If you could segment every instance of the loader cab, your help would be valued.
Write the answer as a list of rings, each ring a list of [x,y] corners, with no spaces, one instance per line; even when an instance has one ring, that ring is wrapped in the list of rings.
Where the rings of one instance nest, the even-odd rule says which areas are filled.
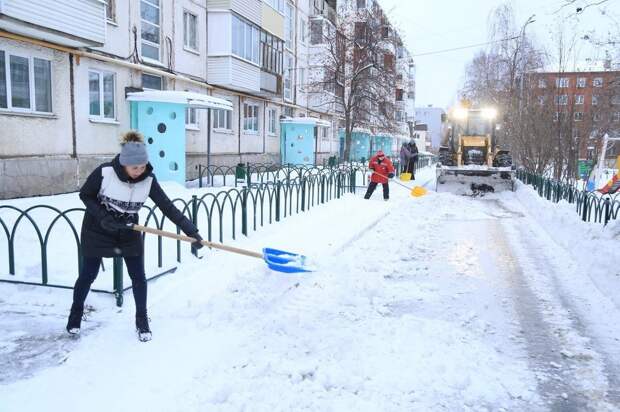
[[[493,161],[494,141],[494,134],[496,127],[496,118],[497,114],[494,109],[471,109],[459,108],[454,110],[451,116],[451,140],[450,145],[456,158],[454,162],[456,166],[469,165],[483,165],[492,166]]]

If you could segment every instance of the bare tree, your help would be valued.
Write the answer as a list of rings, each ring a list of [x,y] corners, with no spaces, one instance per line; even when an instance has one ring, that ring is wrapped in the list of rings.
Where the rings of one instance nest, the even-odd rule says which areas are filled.
[[[353,130],[358,127],[365,127],[390,134],[399,129],[395,118],[396,50],[398,40],[394,30],[390,26],[384,13],[376,3],[369,8],[358,10],[351,3],[339,1],[338,20],[336,25],[321,18],[311,21],[311,47],[323,48],[322,58],[312,61],[308,89],[314,105],[337,111],[342,114],[345,139],[344,158],[349,159]]]

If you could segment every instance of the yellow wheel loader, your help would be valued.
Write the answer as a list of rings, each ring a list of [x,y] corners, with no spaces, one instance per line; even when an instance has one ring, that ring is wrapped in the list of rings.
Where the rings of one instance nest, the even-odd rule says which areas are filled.
[[[498,191],[515,189],[515,169],[512,163],[512,157],[509,151],[498,148],[495,142],[495,134],[498,127],[496,120],[498,112],[493,108],[473,109],[459,107],[450,111],[448,134],[439,150],[439,161],[437,165],[437,191],[448,191],[460,194],[468,194],[475,195]]]

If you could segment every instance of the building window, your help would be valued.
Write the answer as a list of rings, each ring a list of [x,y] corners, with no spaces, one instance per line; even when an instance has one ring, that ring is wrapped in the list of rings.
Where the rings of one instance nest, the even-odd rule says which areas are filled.
[[[106,15],[106,19],[109,21],[114,22],[116,21],[115,8],[115,4],[116,0],[104,0],[105,4]]]
[[[115,119],[115,77],[114,73],[91,70],[89,72],[89,113],[91,117],[105,119]]]
[[[599,113],[595,113],[593,116],[593,121],[596,122],[600,122],[602,118],[600,114]]]
[[[272,7],[272,8],[280,13],[284,13],[284,0],[264,0],[265,2],[266,3]]]
[[[185,11],[184,14],[184,47],[189,49],[193,51],[198,51],[198,41],[197,32],[198,20],[197,16],[189,12]]]
[[[569,78],[556,78],[556,87],[559,88],[567,88],[570,86],[570,82]]]
[[[557,95],[559,96],[555,96],[555,104],[558,105],[568,105],[568,95]]]
[[[260,43],[260,32],[258,28],[235,15],[232,15],[232,53],[241,58],[247,60],[256,64],[260,64],[259,41]]]
[[[611,104],[614,105],[620,105],[620,95],[615,95],[611,97]]]
[[[366,8],[366,0],[357,0],[356,3],[357,9],[360,10]]]
[[[614,112],[613,115],[613,121],[616,122],[620,122],[620,112]]]
[[[324,39],[323,26],[323,19],[314,19],[310,21],[310,43],[313,45],[323,44]]]
[[[159,61],[160,59],[160,3],[159,5],[160,0],[141,0],[141,36],[142,56],[146,58]]]
[[[142,76],[142,89],[159,90],[163,90],[163,80],[161,76],[159,76],[143,73]]]
[[[185,111],[186,112],[185,123],[187,129],[199,129],[197,118],[197,109],[195,108],[191,108],[187,107]]]
[[[293,5],[287,2],[286,6],[285,15],[285,33],[286,47],[292,50],[294,45],[295,22],[294,15],[295,17]]]
[[[284,78],[283,82],[284,84],[284,98],[288,100],[292,100],[292,84],[294,72],[294,60],[292,55],[287,52],[285,57]]]
[[[603,85],[603,78],[599,77],[593,79],[593,87],[602,87]]]
[[[541,88],[546,88],[547,86],[547,80],[545,79],[539,79],[538,82],[538,87]]]
[[[299,68],[299,87],[302,91],[303,90],[306,84],[306,73],[305,68]]]
[[[593,95],[592,98],[592,105],[596,106],[597,105],[598,105],[599,96],[597,95]]]
[[[583,121],[584,112],[575,112],[574,115],[574,121]]]
[[[538,101],[541,106],[545,104],[547,99],[547,96],[538,96]]]
[[[261,68],[265,71],[280,75],[283,73],[283,55],[284,43],[276,37],[262,30],[261,35]]]
[[[307,34],[306,23],[305,19],[301,18],[300,17],[299,22],[300,38],[300,42],[305,44],[307,40]]]
[[[553,121],[556,122],[560,120],[560,112],[555,112],[554,115]]]
[[[404,99],[404,93],[403,89],[396,89],[396,101],[403,101]]]
[[[586,78],[582,77],[581,77],[577,79],[577,88],[585,88],[586,86]]]
[[[576,95],[575,98],[575,104],[578,105],[583,105],[585,100],[585,99],[584,95]]]
[[[220,130],[224,130],[228,131],[232,130],[232,111],[226,110],[218,109],[213,111],[213,129]]]
[[[276,133],[277,113],[276,109],[269,109],[268,114],[268,130],[269,134],[275,135]]]
[[[243,130],[258,133],[259,131],[259,116],[258,118],[259,106],[255,104],[244,103],[244,115]]]
[[[51,113],[52,109],[51,76],[51,62],[43,59],[13,55],[0,50],[0,108],[18,111],[38,112]]]

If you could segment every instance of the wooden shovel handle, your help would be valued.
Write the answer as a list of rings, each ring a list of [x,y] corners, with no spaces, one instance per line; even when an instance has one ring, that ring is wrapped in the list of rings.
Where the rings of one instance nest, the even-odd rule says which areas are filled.
[[[143,232],[153,234],[160,236],[193,243],[197,240],[191,237],[170,232],[160,230],[136,224],[132,225],[132,229],[139,232]],[[200,243],[205,246],[226,251],[260,259],[264,259],[263,254],[252,251],[225,245],[219,243],[215,243],[203,240]]]
[[[411,190],[411,188],[399,182],[394,179],[392,182],[405,188],[409,190]],[[371,170],[376,174],[386,179],[390,180],[390,178],[382,174],[375,171],[373,170],[375,169],[369,169]]]

